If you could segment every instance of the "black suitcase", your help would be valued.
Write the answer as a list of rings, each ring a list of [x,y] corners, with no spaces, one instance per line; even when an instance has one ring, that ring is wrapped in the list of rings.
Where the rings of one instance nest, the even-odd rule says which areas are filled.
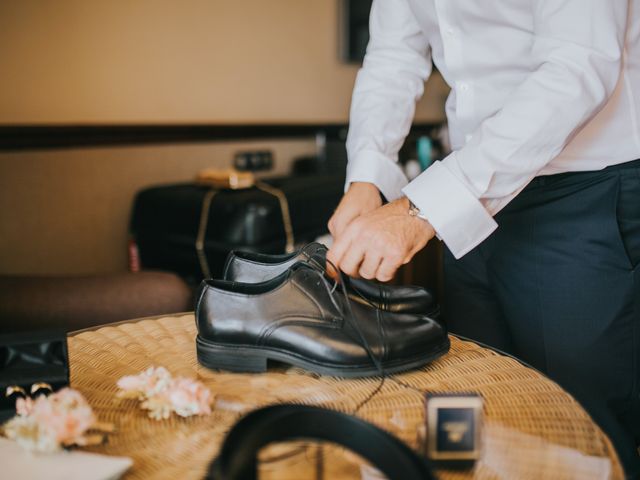
[[[195,184],[180,184],[148,188],[138,193],[134,202],[131,224],[131,232],[137,251],[140,267],[161,269],[176,272],[192,283],[198,282],[204,277],[220,277],[228,253],[233,249],[267,253],[282,253],[292,248],[291,239],[296,246],[306,243],[327,232],[327,222],[338,204],[343,193],[344,175],[309,175],[264,179],[263,186],[239,190],[218,190]],[[279,197],[280,192],[287,200],[283,203]],[[287,232],[286,226],[291,226],[291,232]]]

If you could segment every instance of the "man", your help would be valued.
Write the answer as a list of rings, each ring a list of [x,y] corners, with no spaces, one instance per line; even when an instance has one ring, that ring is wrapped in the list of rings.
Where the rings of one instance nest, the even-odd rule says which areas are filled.
[[[545,372],[580,399],[613,437],[630,476],[640,475],[635,445],[640,441],[640,185],[640,57],[640,0],[374,0],[370,20],[371,41],[354,89],[348,142],[347,192],[328,225],[335,240],[327,258],[349,275],[387,281],[436,235],[445,242],[445,319],[450,330],[512,353]],[[446,108],[454,152],[408,183],[397,165],[397,153],[410,127],[416,102],[431,71],[431,57],[452,90]]]

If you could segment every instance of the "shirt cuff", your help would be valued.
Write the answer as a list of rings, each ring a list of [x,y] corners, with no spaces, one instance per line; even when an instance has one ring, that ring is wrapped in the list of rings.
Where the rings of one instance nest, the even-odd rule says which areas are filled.
[[[396,200],[402,196],[402,189],[407,183],[407,179],[398,164],[381,153],[373,151],[361,151],[354,158],[350,159],[347,165],[345,192],[351,183],[356,182],[365,182],[374,184],[388,201]]]
[[[442,162],[436,162],[405,187],[402,191],[427,219],[455,257],[459,259],[478,245],[484,240],[496,229],[498,225],[479,200],[456,178]]]

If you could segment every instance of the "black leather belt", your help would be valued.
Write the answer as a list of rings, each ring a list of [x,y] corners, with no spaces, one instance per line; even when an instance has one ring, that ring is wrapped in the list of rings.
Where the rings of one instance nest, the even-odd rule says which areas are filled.
[[[390,479],[413,480],[435,479],[427,459],[419,456],[406,445],[392,435],[369,423],[347,414],[318,407],[286,404],[262,408],[251,412],[238,421],[228,433],[217,457],[211,464],[207,478],[214,480],[257,480],[257,457],[260,450],[269,443],[303,439],[311,439],[332,442],[341,445],[362,456]]]

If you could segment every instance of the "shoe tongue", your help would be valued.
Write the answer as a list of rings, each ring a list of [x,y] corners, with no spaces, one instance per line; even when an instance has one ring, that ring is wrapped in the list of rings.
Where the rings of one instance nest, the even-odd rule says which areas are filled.
[[[312,242],[303,247],[301,251],[302,254],[308,257],[319,255],[325,255],[327,250],[326,246],[320,243],[316,242]]]
[[[324,267],[326,260],[326,256],[327,248],[325,245],[315,242],[304,246],[301,252],[303,258],[310,260],[314,260],[319,263]]]
[[[297,271],[300,270],[304,269],[309,270],[313,270],[313,267],[307,264],[306,262],[302,261],[298,261],[292,265],[291,266],[288,270],[289,273],[292,274]]]
[[[331,315],[339,315],[341,310],[341,303],[340,296],[335,296],[330,292],[330,288],[321,278],[325,274],[320,269],[306,262],[297,262],[289,269],[288,273],[293,281],[298,284],[299,288],[303,289],[313,298],[321,304],[329,311]]]
[[[305,277],[310,278],[315,277],[319,274],[324,276],[324,264],[320,265],[315,262],[303,261],[298,261],[289,268],[288,274],[292,276]]]
[[[306,257],[305,261],[310,267],[322,272],[324,274],[326,274],[327,270],[332,271],[334,270],[332,265],[327,265],[327,260],[326,256],[328,249],[325,245],[315,242],[305,246],[301,250],[302,258]],[[346,274],[342,273],[341,279],[348,285],[350,279]]]

